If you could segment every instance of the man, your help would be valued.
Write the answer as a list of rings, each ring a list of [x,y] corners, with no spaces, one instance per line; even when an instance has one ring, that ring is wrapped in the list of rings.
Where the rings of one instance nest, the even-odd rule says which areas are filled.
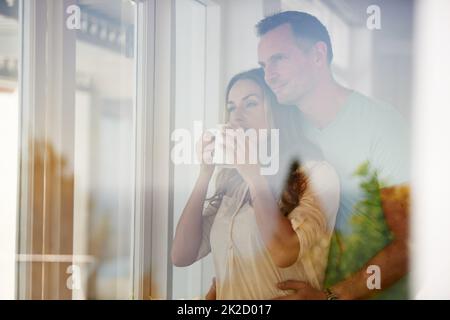
[[[307,137],[321,148],[326,160],[334,166],[341,180],[341,201],[335,229],[336,237],[330,252],[328,272],[330,276],[325,291],[316,290],[304,282],[288,281],[277,285],[284,290],[295,290],[295,294],[287,295],[284,299],[362,299],[372,297],[374,293],[389,292],[408,272],[408,209],[409,189],[407,131],[401,116],[392,108],[343,87],[334,80],[330,67],[333,57],[333,51],[328,31],[318,19],[306,13],[290,11],[276,14],[260,21],[257,26],[257,32],[260,39],[258,49],[259,62],[265,73],[265,79],[281,104],[296,105],[300,111],[299,127]],[[374,207],[377,203],[366,200],[370,197],[380,200],[381,223],[375,222]],[[391,298],[407,298],[406,285]],[[374,191],[369,186],[375,181],[381,185]],[[365,219],[355,219],[367,210],[368,214]],[[373,247],[374,243],[382,236],[378,246]],[[363,240],[354,242],[356,236]],[[371,239],[368,234],[376,234]],[[359,167],[359,174],[354,173]]]

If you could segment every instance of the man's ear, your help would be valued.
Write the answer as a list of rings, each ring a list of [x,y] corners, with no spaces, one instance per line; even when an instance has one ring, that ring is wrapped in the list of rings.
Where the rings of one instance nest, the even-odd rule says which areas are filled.
[[[321,66],[327,64],[328,49],[326,44],[324,42],[320,41],[314,45],[314,61],[317,65]]]

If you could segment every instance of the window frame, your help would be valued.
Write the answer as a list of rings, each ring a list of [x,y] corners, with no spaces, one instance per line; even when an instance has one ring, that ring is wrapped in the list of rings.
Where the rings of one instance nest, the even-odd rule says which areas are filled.
[[[173,285],[172,264],[170,255],[174,229],[173,212],[174,168],[170,158],[170,152],[172,145],[170,137],[174,127],[175,89],[175,14],[176,0],[140,0],[138,4],[138,29],[137,34],[141,42],[141,49],[137,48],[137,121],[141,122],[137,127],[137,131],[136,202],[135,221],[134,294],[137,299],[171,299]],[[220,66],[220,22],[218,22],[216,29],[207,29],[206,37],[208,54],[205,61],[207,72],[205,104],[220,106],[221,97]],[[212,0],[193,0],[207,7],[207,20],[220,21],[220,4]],[[216,113],[210,113],[205,121],[219,120],[223,117],[218,106]],[[202,280],[209,287],[211,279]],[[215,44],[210,40],[219,35]],[[155,22],[149,26],[149,21]]]
[[[54,241],[50,236],[50,222],[46,221],[45,199],[37,209],[34,205],[34,184],[48,178],[46,170],[36,171],[34,165],[34,158],[38,147],[36,137],[46,145],[51,142],[59,150],[64,150],[72,156],[68,163],[73,159],[74,137],[72,128],[63,128],[72,134],[62,137],[57,134],[62,131],[61,122],[55,121],[60,125],[52,126],[53,120],[61,118],[74,118],[74,96],[69,93],[75,90],[75,34],[60,26],[64,24],[65,16],[64,8],[75,3],[75,0],[66,0],[54,2],[31,0],[21,0],[19,9],[21,34],[20,85],[20,146],[21,156],[19,168],[19,198],[17,232],[17,260],[16,297],[20,299],[67,299],[73,295],[67,288],[60,286],[62,277],[66,277],[64,264],[72,265],[73,261],[70,256],[73,252],[73,242]],[[66,235],[74,231],[69,226],[61,224],[62,193],[73,191],[73,181],[65,186],[59,181],[52,181],[55,185],[55,192],[60,196],[50,210],[55,213],[52,222],[58,226],[57,238],[61,241],[61,227]],[[65,251],[65,260],[55,268],[51,255],[46,254],[56,242],[57,251]],[[52,40],[52,47],[47,53],[41,44],[45,42],[47,28]],[[35,222],[36,211],[43,213],[42,225]],[[58,159],[55,169],[61,171],[63,167],[63,159]],[[42,185],[44,199],[50,196],[50,192]],[[73,219],[73,208],[68,214]],[[42,254],[35,255],[36,250]]]
[[[152,228],[153,194],[147,190],[153,190],[153,161],[154,153],[153,146],[154,134],[153,130],[154,118],[154,107],[155,79],[154,75],[155,65],[155,28],[156,4],[154,0],[137,1],[137,22],[135,30],[136,74],[136,109],[134,121],[136,130],[135,135],[135,150],[136,154],[135,173],[135,205],[133,217],[134,235],[132,243],[133,261],[132,271],[133,293],[133,299],[147,299],[151,296],[152,254]]]

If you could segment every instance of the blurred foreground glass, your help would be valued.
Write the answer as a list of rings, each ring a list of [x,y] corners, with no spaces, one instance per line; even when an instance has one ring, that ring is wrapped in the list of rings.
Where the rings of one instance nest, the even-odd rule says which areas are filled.
[[[76,42],[76,85],[75,106],[76,110],[75,123],[75,172],[74,195],[74,256],[87,256],[88,260],[80,262],[80,270],[83,275],[82,291],[77,292],[77,297],[93,299],[131,299],[132,285],[131,271],[132,261],[132,249],[131,244],[132,234],[133,194],[134,176],[133,172],[134,156],[134,126],[133,122],[134,108],[134,61],[133,35],[135,20],[134,5],[129,1],[105,1],[85,1],[81,9],[85,14]]]
[[[43,111],[36,110],[34,121],[27,148],[22,147],[22,161],[26,163],[26,174],[23,169],[21,179],[24,192],[20,207],[19,268],[19,298],[32,299],[132,299],[132,269],[133,260],[132,251],[134,196],[135,128],[134,124],[135,70],[134,31],[136,20],[135,3],[125,0],[81,0],[76,3],[80,9],[81,24],[79,30],[63,30],[63,41],[58,38],[56,24],[60,23],[59,13],[66,13],[65,2],[47,1],[34,10],[48,10],[43,14],[49,14],[47,21],[38,21],[38,26],[45,27],[46,43],[37,44],[39,50],[46,50],[42,64],[47,76],[41,75],[46,96],[40,101]],[[61,76],[61,84],[54,80]]]

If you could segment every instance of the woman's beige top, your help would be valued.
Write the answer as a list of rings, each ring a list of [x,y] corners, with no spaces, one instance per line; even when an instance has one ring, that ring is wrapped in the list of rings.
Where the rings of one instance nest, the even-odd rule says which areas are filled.
[[[285,268],[280,268],[276,266],[264,244],[256,222],[254,210],[247,201],[243,204],[248,188],[245,182],[241,183],[223,197],[221,203],[216,205],[210,204],[206,207],[203,216],[203,238],[197,260],[212,252],[216,277],[217,299],[270,299],[275,297],[289,294],[291,292],[279,290],[276,286],[278,282],[291,279],[305,281],[318,289],[322,288],[327,261],[331,233],[333,229],[339,204],[339,180],[333,168],[327,162],[306,162],[302,168],[308,177],[308,186],[300,203],[288,216],[300,242],[300,248],[297,261],[292,266]]]

